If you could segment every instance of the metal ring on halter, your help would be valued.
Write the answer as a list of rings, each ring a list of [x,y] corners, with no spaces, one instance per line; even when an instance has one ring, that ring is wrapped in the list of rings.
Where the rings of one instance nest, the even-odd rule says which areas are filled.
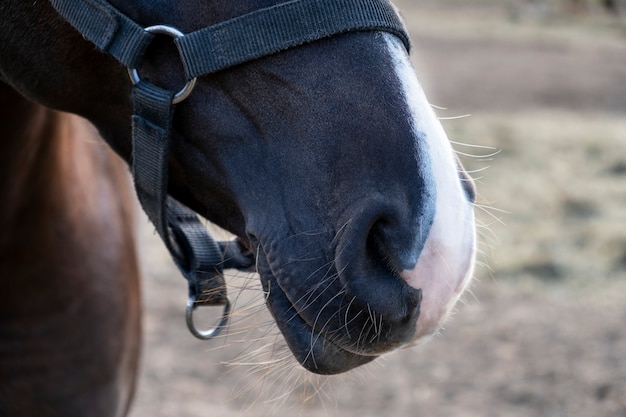
[[[144,30],[152,33],[168,35],[174,38],[178,38],[184,36],[184,34],[175,28],[165,25],[156,25],[145,28]],[[175,94],[172,103],[175,104],[179,103],[186,99],[192,92],[195,86],[197,78],[193,78],[187,82],[183,88]],[[127,68],[129,76],[133,85],[139,83],[141,79],[136,68]]]
[[[218,335],[223,328],[227,325],[229,318],[231,307],[230,301],[227,299],[223,309],[221,318],[216,327],[205,330],[198,329],[195,325],[193,319],[193,312],[198,306],[195,302],[195,298],[191,297],[188,300],[186,310],[186,323],[189,330],[196,338],[203,340],[208,340]]]

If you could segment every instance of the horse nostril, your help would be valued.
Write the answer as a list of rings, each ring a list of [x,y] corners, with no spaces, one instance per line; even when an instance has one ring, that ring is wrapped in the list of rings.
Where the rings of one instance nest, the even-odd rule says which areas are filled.
[[[394,274],[398,274],[404,270],[410,270],[414,268],[425,243],[425,242],[431,222],[427,224],[426,230],[421,224],[413,225],[408,221],[404,224],[387,216],[380,216],[373,222],[366,239],[366,252],[368,257],[374,262],[379,261]]]
[[[421,300],[421,291],[408,285],[400,275],[401,271],[414,269],[426,237],[415,237],[415,229],[410,225],[402,224],[388,207],[383,211],[380,206],[374,213],[363,213],[359,221],[355,220],[347,229],[343,236],[336,260],[342,280],[348,291],[364,308],[370,308],[391,322],[399,323],[414,320],[419,312],[419,307]]]
[[[415,253],[409,249],[403,248],[398,244],[394,244],[393,239],[399,238],[398,233],[394,233],[394,227],[393,222],[381,217],[372,226],[366,239],[365,250],[366,256],[371,267],[372,277],[376,277],[374,283],[382,293],[388,296],[388,303],[400,310],[394,314],[396,318],[409,317],[415,314],[419,314],[419,308],[422,297],[421,290],[413,288],[407,285],[400,275],[403,270],[412,269],[417,262],[419,251]]]
[[[386,221],[384,219],[376,220],[370,229],[366,239],[366,250],[367,256],[373,259],[379,259],[384,260],[387,264],[389,257],[388,252],[385,248],[383,242],[385,239],[383,238],[385,225]],[[393,268],[393,265],[389,265],[389,266]]]

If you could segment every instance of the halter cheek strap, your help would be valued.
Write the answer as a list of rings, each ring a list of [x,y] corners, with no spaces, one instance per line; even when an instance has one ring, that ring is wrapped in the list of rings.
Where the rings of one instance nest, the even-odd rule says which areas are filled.
[[[185,35],[173,27],[161,25],[143,28],[104,0],[50,0],[55,9],[86,38],[128,68],[133,83],[132,100],[134,108],[132,119],[132,138],[133,142],[132,171],[137,194],[141,204],[189,285],[189,298],[186,317],[189,329],[196,337],[207,339],[216,335],[227,323],[230,306],[226,293],[223,268],[248,269],[254,265],[254,259],[236,241],[216,243],[194,213],[168,195],[168,164],[172,123],[176,103],[185,99],[193,89],[196,77],[205,76],[251,60],[326,37],[350,31],[386,31],[398,36],[409,50],[409,38],[393,6],[386,0],[293,0],[247,14]],[[141,79],[135,68],[140,65],[145,51],[156,33],[173,36],[189,83],[179,92],[165,90]],[[200,305],[223,305],[224,311],[217,327],[206,331],[198,330],[193,321],[193,310]]]

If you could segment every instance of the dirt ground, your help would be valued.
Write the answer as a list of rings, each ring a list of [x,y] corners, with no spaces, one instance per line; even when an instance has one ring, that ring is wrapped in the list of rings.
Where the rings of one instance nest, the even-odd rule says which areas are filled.
[[[481,251],[475,282],[442,333],[426,345],[392,354],[352,374],[324,379],[308,376],[278,347],[282,342],[263,307],[255,275],[233,274],[229,277],[231,297],[236,298],[235,315],[229,333],[216,341],[198,342],[184,328],[185,284],[146,222],[141,221],[145,311],[145,346],[141,377],[132,417],[267,416],[404,416],[465,417],[626,416],[626,20],[594,13],[579,15],[537,14],[534,9],[460,2],[403,0],[399,2],[414,40],[414,62],[433,104],[448,108],[439,112],[443,117],[472,116],[443,122],[451,139],[478,183]]]

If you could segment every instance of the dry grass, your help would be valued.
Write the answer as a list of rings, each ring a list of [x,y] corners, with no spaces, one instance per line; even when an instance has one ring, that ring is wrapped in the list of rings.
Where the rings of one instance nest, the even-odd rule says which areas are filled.
[[[465,159],[469,170],[478,170],[490,166],[487,171],[480,171],[478,185],[485,204],[504,211],[491,212],[502,221],[495,221],[491,215],[481,214],[483,222],[490,225],[491,233],[486,235],[484,240],[492,245],[491,265],[501,277],[519,278],[520,273],[548,280],[565,280],[589,284],[601,284],[606,280],[626,278],[626,232],[617,225],[626,223],[626,118],[602,115],[587,115],[583,117],[575,113],[559,111],[537,113],[491,114],[457,121],[451,129],[451,136],[463,138],[479,138],[480,143],[502,151],[491,160]],[[491,240],[490,235],[498,236]]]

